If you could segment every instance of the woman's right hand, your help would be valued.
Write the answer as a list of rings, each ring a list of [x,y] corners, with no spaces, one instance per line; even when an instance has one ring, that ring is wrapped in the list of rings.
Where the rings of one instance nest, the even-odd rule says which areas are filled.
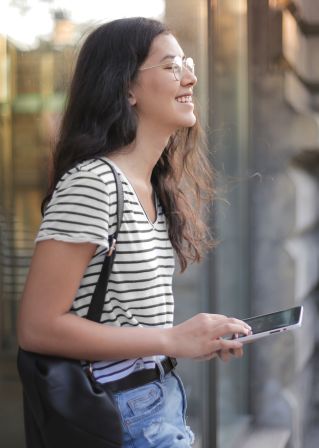
[[[225,337],[240,334],[248,335],[252,331],[248,324],[238,319],[227,317],[223,315],[215,314],[200,313],[188,320],[180,324],[168,329],[168,355],[175,357],[207,360],[218,356],[225,361],[229,358],[228,353],[234,354],[238,356],[242,353],[242,345],[237,339],[224,339]]]

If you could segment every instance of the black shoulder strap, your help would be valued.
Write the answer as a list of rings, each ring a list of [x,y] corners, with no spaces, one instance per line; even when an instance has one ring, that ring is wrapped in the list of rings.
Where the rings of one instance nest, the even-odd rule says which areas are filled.
[[[124,202],[124,196],[122,182],[116,170],[112,164],[103,159],[99,159],[110,167],[114,176],[116,184],[117,200],[117,224],[116,229],[113,235],[109,236],[109,249],[105,256],[102,268],[92,298],[86,318],[95,322],[99,322],[102,314],[109,277],[111,272],[116,252],[116,246],[117,236],[121,226],[123,214]]]

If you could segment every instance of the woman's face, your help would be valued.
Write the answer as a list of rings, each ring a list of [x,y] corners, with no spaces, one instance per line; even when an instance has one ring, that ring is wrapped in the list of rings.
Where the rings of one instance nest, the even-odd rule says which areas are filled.
[[[197,81],[196,76],[190,71],[184,68],[179,81],[176,81],[172,67],[173,58],[176,56],[184,57],[184,54],[175,37],[170,34],[161,34],[155,38],[151,46],[149,54],[140,69],[137,79],[132,86],[131,91],[130,102],[136,109],[140,123],[144,121],[144,123],[167,130],[170,134],[182,127],[191,127],[195,124],[196,120],[194,113],[194,106],[192,98],[193,88]],[[161,66],[151,68],[144,70],[144,69],[161,63]]]

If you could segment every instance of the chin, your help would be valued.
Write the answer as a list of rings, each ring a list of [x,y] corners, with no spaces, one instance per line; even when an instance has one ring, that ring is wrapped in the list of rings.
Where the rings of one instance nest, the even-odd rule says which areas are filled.
[[[183,127],[190,128],[194,126],[196,122],[196,116],[194,115],[191,116],[186,119],[186,117],[182,122],[180,126]]]
[[[175,132],[179,129],[187,128],[191,128],[195,125],[197,120],[195,115],[193,114],[188,114],[188,116],[180,116],[172,122],[169,126],[171,128],[170,131],[171,134]]]

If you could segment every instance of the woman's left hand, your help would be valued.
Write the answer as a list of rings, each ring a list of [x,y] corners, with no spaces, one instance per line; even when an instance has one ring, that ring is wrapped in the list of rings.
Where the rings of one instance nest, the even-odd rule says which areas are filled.
[[[223,361],[226,362],[228,362],[232,356],[239,358],[243,356],[243,348],[239,348],[241,349],[220,350],[218,353],[218,357]]]
[[[244,353],[243,348],[238,348],[236,349],[224,350],[220,350],[217,352],[215,352],[210,355],[204,357],[200,357],[196,358],[197,360],[204,361],[216,358],[218,356],[219,359],[225,362],[227,362],[233,357],[239,358],[243,356]]]

